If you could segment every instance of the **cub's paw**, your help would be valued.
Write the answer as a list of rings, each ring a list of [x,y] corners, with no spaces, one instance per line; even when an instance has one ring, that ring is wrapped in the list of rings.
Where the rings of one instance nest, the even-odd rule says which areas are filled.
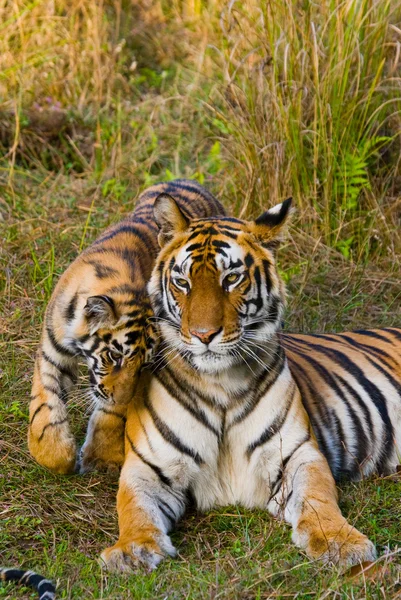
[[[70,432],[68,424],[64,423],[49,423],[49,426],[45,425],[39,435],[34,431],[30,430],[28,437],[28,444],[30,452],[34,459],[41,465],[58,474],[69,474],[74,472],[77,451],[75,441]]]
[[[99,452],[97,454],[96,450],[89,446],[83,446],[80,452],[78,461],[77,470],[79,473],[84,474],[94,471],[106,473],[113,477],[118,477],[124,460],[123,454],[114,452],[108,456],[101,456]]]
[[[367,537],[345,522],[342,528],[336,532],[318,529],[308,536],[307,544],[302,544],[308,555],[312,558],[322,560],[327,563],[335,564],[341,567],[349,567],[367,561],[374,561],[377,556],[376,550],[374,545]],[[297,539],[293,540],[297,543]]]
[[[142,567],[149,571],[154,570],[158,565],[167,555],[172,556],[176,556],[176,551],[170,539],[167,535],[160,533],[156,539],[148,538],[140,543],[136,541],[125,543],[118,542],[113,546],[104,550],[101,556],[101,562],[110,572],[131,573]]]
[[[95,471],[105,473],[110,476],[114,478],[118,478],[121,468],[121,463],[109,462],[99,458],[95,459],[88,460],[81,456],[80,456],[78,461],[77,470],[80,474],[86,474]]]

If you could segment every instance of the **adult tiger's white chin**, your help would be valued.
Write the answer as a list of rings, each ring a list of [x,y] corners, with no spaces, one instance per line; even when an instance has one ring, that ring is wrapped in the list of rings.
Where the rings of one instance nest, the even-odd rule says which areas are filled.
[[[219,354],[209,351],[208,351],[200,355],[191,355],[191,364],[199,371],[204,373],[215,374],[226,371],[228,369],[238,364],[238,358],[229,354]]]

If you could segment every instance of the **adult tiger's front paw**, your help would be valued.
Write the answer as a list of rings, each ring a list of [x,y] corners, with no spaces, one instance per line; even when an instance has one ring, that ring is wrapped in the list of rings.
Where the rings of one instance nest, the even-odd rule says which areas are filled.
[[[166,556],[176,556],[176,551],[168,536],[160,532],[155,538],[148,538],[140,541],[134,541],[123,543],[119,541],[112,547],[105,549],[101,555],[101,560],[104,565],[109,571],[113,572],[132,573],[140,568],[144,568],[149,571],[153,571]]]
[[[367,561],[374,561],[377,556],[376,550],[374,545],[366,536],[350,525],[345,519],[338,529],[336,527],[327,529],[318,526],[306,535],[302,531],[302,526],[293,535],[293,541],[298,545],[304,548],[311,558],[322,560],[327,563],[335,564],[341,567],[349,567]]]

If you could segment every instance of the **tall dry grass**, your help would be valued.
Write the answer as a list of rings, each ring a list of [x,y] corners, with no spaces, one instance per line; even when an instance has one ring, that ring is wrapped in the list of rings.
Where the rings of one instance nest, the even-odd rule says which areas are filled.
[[[359,261],[389,248],[395,253],[394,231],[399,223],[399,204],[401,3],[390,0],[323,0],[315,4],[306,0],[176,0],[169,2],[162,0],[0,0],[0,138],[11,177],[16,163],[39,168],[95,173],[99,180],[112,166],[112,176],[147,183],[154,177],[185,175],[215,176],[223,193],[229,196],[240,215],[250,214],[292,193],[308,231],[345,255]],[[206,139],[221,143],[212,157],[199,150],[207,146]],[[200,164],[210,159],[211,167]]]
[[[326,243],[339,248],[345,255],[351,247],[361,253],[375,250],[374,233],[379,230],[389,244],[396,218],[393,197],[399,193],[400,103],[401,81],[400,76],[401,4],[387,0],[348,0],[343,2],[328,0],[316,3],[285,0],[264,2],[249,0],[245,3],[233,2],[227,4],[221,14],[221,37],[213,52],[226,86],[218,86],[217,92],[220,96],[218,117],[228,129],[227,146],[231,159],[242,174],[245,203],[241,203],[242,213],[259,208],[260,199],[276,201],[292,193],[303,213],[304,222],[311,223],[313,235],[323,234]]]

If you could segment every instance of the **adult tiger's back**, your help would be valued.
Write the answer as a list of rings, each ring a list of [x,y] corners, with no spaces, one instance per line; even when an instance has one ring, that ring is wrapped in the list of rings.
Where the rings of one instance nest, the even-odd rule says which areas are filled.
[[[283,333],[280,337],[287,355],[291,372],[298,386],[320,448],[328,461],[335,480],[346,479],[356,480],[375,472],[381,474],[393,473],[400,462],[401,442],[401,329],[393,328],[374,329],[334,334],[315,334],[311,335]]]
[[[76,444],[69,427],[65,403],[77,377],[77,358],[84,355],[88,363],[92,393],[96,408],[90,420],[82,457],[84,470],[105,464],[118,464],[122,460],[119,422],[125,418],[125,404],[131,399],[140,369],[149,358],[154,341],[154,331],[149,319],[152,314],[146,287],[158,250],[157,238],[159,231],[153,218],[153,203],[160,194],[168,194],[175,198],[184,213],[192,218],[224,214],[224,209],[217,199],[197,182],[182,179],[155,185],[142,193],[132,214],[121,222],[109,228],[69,266],[57,284],[46,311],[41,341],[36,359],[30,407],[28,442],[31,454],[39,463],[58,473],[72,472],[76,462]]]

